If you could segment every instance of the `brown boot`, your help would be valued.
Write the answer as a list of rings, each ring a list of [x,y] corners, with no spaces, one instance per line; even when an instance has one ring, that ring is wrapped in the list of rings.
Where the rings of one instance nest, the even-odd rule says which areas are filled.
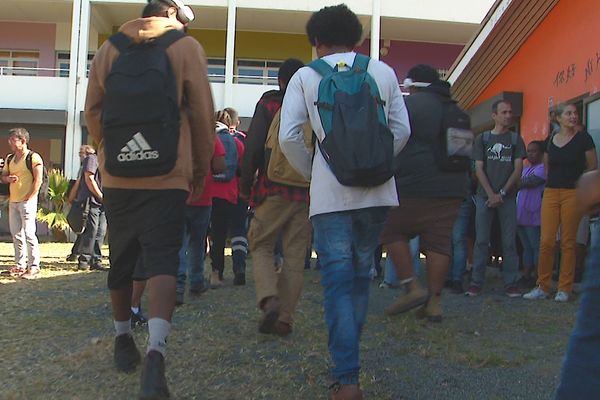
[[[404,294],[394,303],[388,306],[385,310],[385,315],[393,315],[406,312],[425,303],[428,297],[428,292],[420,284],[417,278],[413,278],[411,281],[403,284],[403,288]]]
[[[427,304],[418,309],[416,313],[416,317],[420,319],[427,318],[431,322],[441,322],[442,320],[443,313],[441,305],[441,294],[431,296],[427,302]]]
[[[258,329],[260,333],[268,334],[275,333],[275,327],[278,321],[279,315],[279,309],[280,307],[278,298],[276,296],[272,296],[265,299],[261,307],[263,314],[259,323],[259,327]]]
[[[344,385],[336,384],[332,387],[331,394],[331,400],[363,400],[362,390],[358,384],[350,384]]]
[[[210,287],[214,289],[222,286],[224,284],[223,283],[219,276],[219,272],[217,271],[212,271],[210,278]]]
[[[287,336],[292,333],[292,325],[281,321],[277,321],[274,326],[273,330],[273,334],[284,337]]]

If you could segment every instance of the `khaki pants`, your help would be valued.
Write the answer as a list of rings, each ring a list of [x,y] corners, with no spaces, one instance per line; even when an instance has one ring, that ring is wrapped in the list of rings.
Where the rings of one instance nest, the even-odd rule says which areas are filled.
[[[278,296],[280,303],[280,321],[292,325],[295,311],[303,286],[304,261],[310,238],[311,229],[308,217],[308,204],[303,202],[288,201],[279,196],[270,196],[255,210],[255,214],[251,222],[248,237],[251,254],[258,306],[266,297]],[[282,240],[284,261],[281,273],[276,273],[274,263],[274,249],[277,239],[281,234]]]

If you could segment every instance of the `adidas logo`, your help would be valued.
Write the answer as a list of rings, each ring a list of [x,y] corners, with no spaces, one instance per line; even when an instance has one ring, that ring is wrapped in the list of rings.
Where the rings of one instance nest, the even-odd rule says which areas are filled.
[[[144,160],[157,159],[159,158],[159,152],[152,149],[144,137],[141,132],[137,132],[127,144],[121,149],[121,153],[117,156],[118,162],[128,162]]]

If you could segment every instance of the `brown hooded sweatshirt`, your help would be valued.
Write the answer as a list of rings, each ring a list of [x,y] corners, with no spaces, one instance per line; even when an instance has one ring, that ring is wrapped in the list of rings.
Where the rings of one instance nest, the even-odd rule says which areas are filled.
[[[172,171],[165,175],[151,177],[129,178],[111,176],[106,170],[104,165],[105,161],[101,118],[104,93],[104,83],[119,52],[108,40],[100,47],[93,60],[90,72],[85,109],[85,116],[89,133],[99,146],[98,154],[104,187],[128,189],[154,189],[158,190],[175,189],[189,190],[191,184],[195,184],[201,189],[208,170],[214,147],[215,135],[213,117],[214,111],[212,94],[208,80],[206,56],[202,47],[194,38],[187,36],[177,41],[166,49],[176,81],[181,123],[177,162]],[[119,30],[139,43],[159,36],[171,29],[183,30],[183,26],[176,21],[161,17],[139,18],[124,24]]]

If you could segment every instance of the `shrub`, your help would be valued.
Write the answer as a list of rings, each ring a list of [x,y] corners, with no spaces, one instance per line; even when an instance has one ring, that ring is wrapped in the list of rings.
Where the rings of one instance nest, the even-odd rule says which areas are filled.
[[[48,172],[48,196],[47,201],[41,202],[37,214],[37,220],[47,222],[49,229],[63,231],[67,229],[68,225],[65,212],[65,205],[67,204],[69,184],[69,179],[65,176],[61,170],[53,169]]]

